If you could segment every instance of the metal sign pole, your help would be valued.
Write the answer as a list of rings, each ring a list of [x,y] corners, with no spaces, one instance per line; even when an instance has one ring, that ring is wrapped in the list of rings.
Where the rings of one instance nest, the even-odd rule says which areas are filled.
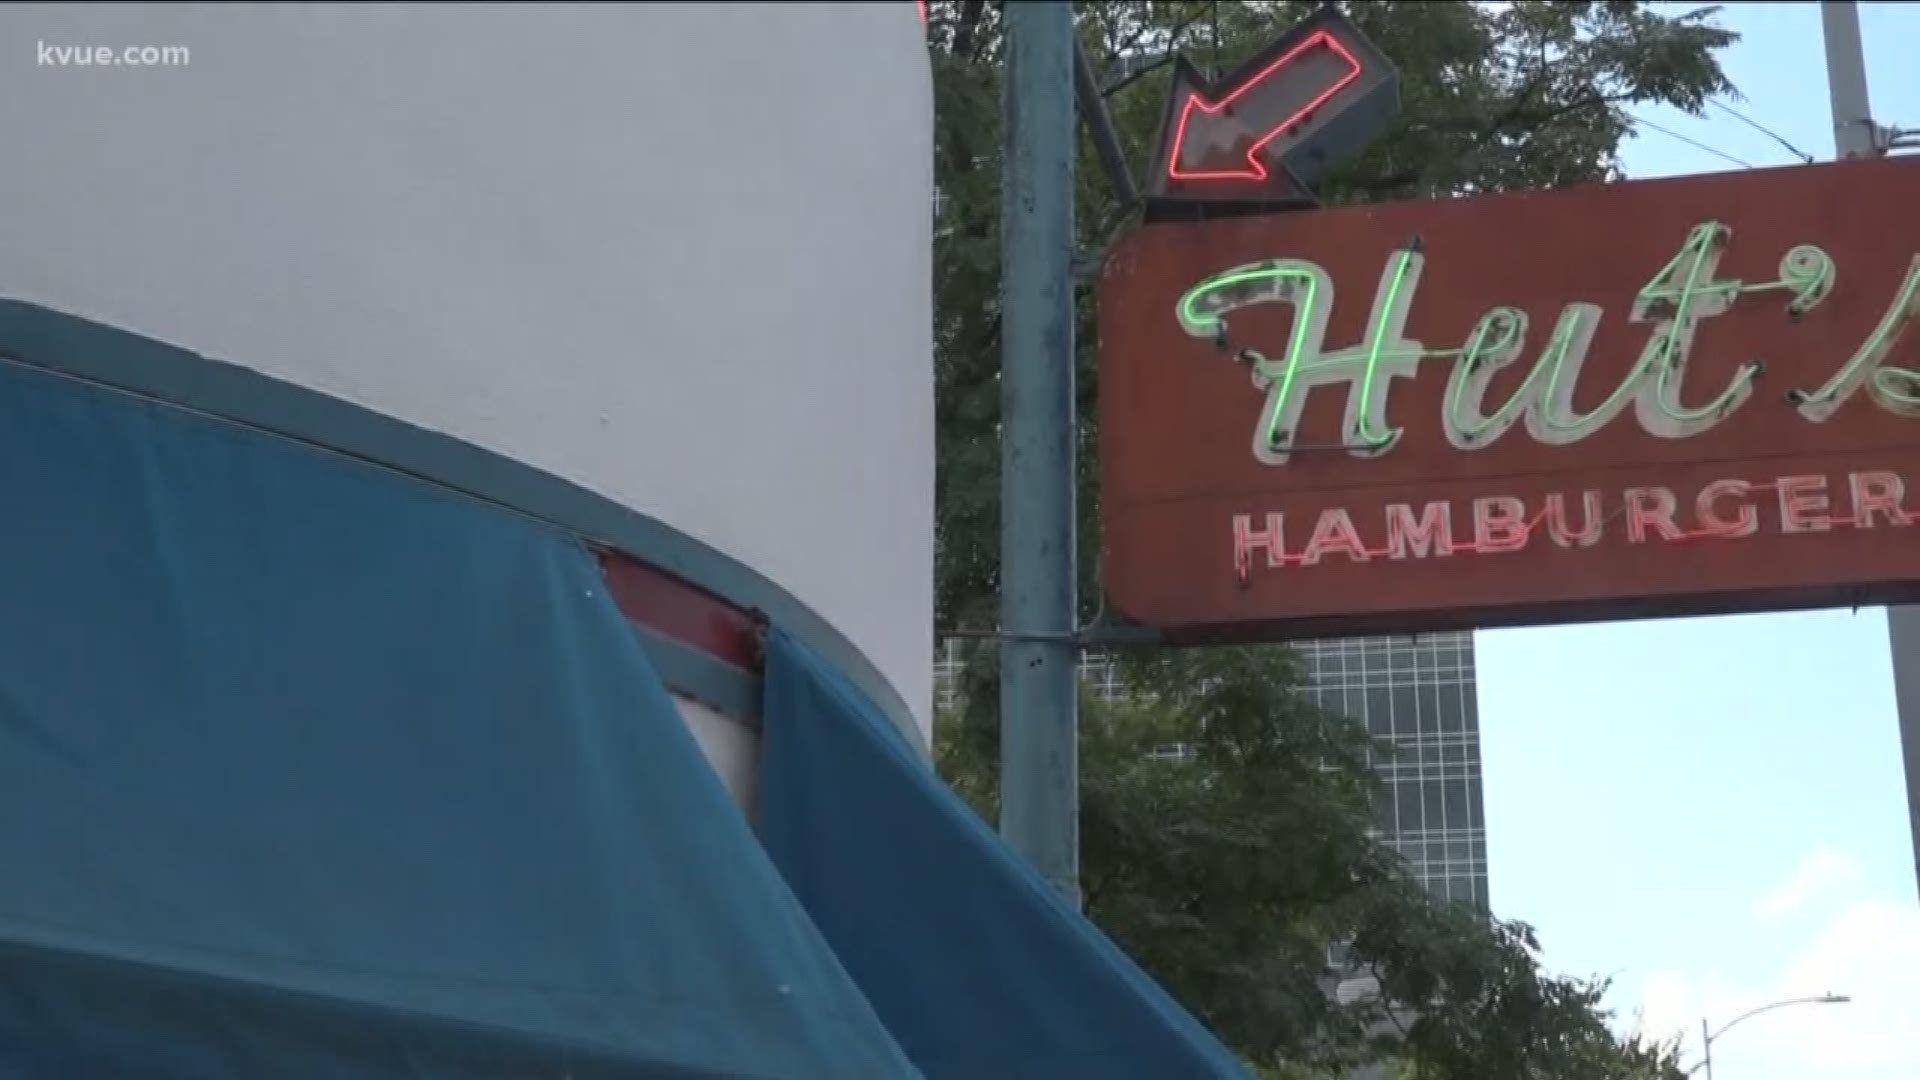
[[[1070,5],[1063,0],[1006,4],[1008,55],[1005,87],[1002,228],[1002,449],[1001,672],[1002,836],[1061,892],[1078,903],[1077,677],[1075,544],[1074,303],[1072,278],[1075,111],[1074,30]]]
[[[1821,12],[1837,158],[1869,158],[1877,153],[1875,126],[1871,118],[1862,42],[1856,5],[1850,1],[1822,3]],[[1920,880],[1920,605],[1888,605],[1887,612],[1889,642],[1895,687],[1896,710],[1903,747],[1905,781],[1917,881]]]
[[[1871,156],[1875,151],[1874,125],[1871,119],[1863,50],[1856,5],[1849,0],[1821,4],[1823,35],[1826,55],[1837,157],[1844,159]]]
[[[1888,631],[1896,698],[1896,709],[1903,748],[1905,781],[1914,853],[1916,880],[1920,882],[1920,605],[1892,605],[1887,608]]]

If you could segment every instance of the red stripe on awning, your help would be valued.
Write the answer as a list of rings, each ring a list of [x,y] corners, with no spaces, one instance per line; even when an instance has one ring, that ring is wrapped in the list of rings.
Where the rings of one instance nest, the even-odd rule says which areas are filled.
[[[618,552],[601,551],[598,556],[602,572],[618,609],[631,621],[746,670],[757,672],[761,667],[757,624],[753,614],[682,580]]]

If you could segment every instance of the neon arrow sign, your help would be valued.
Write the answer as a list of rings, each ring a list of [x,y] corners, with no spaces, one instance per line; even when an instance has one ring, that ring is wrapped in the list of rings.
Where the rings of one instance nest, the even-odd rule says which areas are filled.
[[[1188,90],[1175,127],[1167,162],[1168,177],[1184,181],[1265,180],[1270,173],[1261,158],[1268,144],[1303,121],[1362,76],[1362,62],[1327,31],[1319,29],[1211,104],[1201,89]],[[1229,156],[1248,132],[1264,129],[1244,150],[1244,165],[1238,168],[1190,169],[1182,165],[1189,157],[1212,161],[1224,147]],[[1317,86],[1321,88],[1303,103],[1294,103],[1302,91]]]
[[[1158,200],[1267,201],[1299,199],[1332,161],[1361,149],[1398,109],[1398,77],[1391,63],[1338,9],[1328,5],[1214,84],[1183,59],[1177,61],[1154,168],[1148,175],[1149,194]]]

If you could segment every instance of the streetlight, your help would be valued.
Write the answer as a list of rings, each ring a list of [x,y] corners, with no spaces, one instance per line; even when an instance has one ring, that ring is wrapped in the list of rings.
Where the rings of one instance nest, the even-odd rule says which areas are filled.
[[[1744,1021],[1765,1012],[1790,1006],[1806,1004],[1841,1004],[1850,1002],[1851,998],[1845,995],[1829,994],[1816,997],[1792,999],[1777,1002],[1756,1008],[1737,1017],[1723,1026],[1716,1032],[1710,1032],[1707,1019],[1703,1017],[1701,1024],[1703,1039],[1703,1060],[1687,1071],[1688,1076],[1704,1067],[1706,1071],[1706,1080],[1712,1080],[1713,1075],[1711,1049],[1712,1042],[1725,1035],[1730,1029]]]

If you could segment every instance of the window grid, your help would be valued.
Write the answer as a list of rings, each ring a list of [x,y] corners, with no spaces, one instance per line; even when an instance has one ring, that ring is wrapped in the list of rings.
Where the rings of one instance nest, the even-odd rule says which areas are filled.
[[[1316,703],[1363,723],[1386,747],[1369,758],[1383,782],[1376,835],[1405,859],[1418,880],[1439,898],[1486,905],[1486,853],[1475,675],[1470,633],[1460,632],[1417,637],[1344,639],[1297,645]]]
[[[1369,763],[1383,782],[1376,834],[1405,859],[1417,879],[1438,898],[1487,905],[1487,876],[1480,738],[1478,729],[1476,679],[1471,634],[1463,631],[1406,637],[1375,637],[1295,643],[1306,677],[1305,691],[1319,706],[1364,724],[1391,752],[1369,753]],[[943,641],[935,662],[936,701],[942,709],[958,705],[958,677],[962,664],[958,641]],[[1116,665],[1096,651],[1082,653],[1080,675],[1091,691],[1107,701],[1122,697]],[[1185,746],[1168,746],[1155,757],[1182,757],[1190,751]]]

